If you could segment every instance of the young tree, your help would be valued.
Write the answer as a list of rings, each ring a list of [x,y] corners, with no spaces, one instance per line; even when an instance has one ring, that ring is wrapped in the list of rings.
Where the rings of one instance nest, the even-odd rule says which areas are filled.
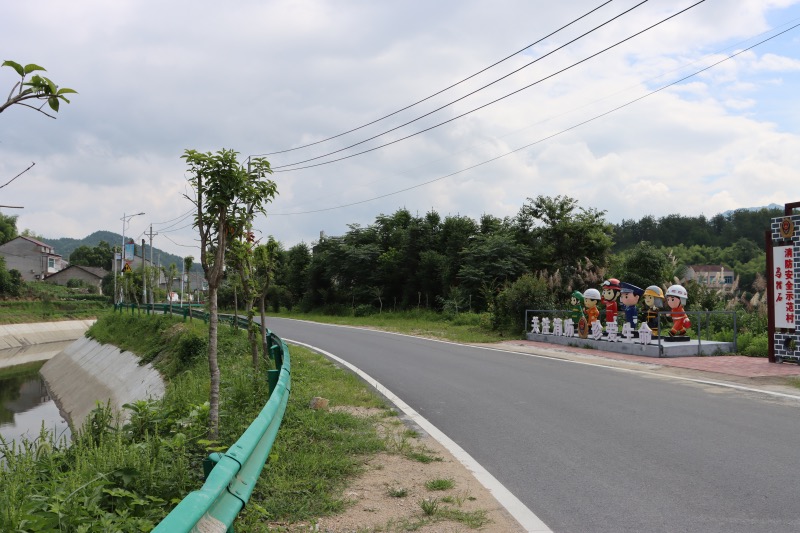
[[[166,283],[167,297],[169,304],[169,309],[170,315],[172,312],[172,285],[176,276],[179,274],[176,264],[173,262],[167,267],[162,267],[162,274],[164,275]]]
[[[267,179],[267,175],[273,173],[266,158],[254,158],[246,169],[237,160],[238,153],[233,150],[223,149],[215,153],[201,153],[194,150],[186,150],[183,156],[189,167],[190,176],[189,180],[194,192],[194,197],[186,196],[196,207],[194,224],[198,229],[200,238],[201,262],[208,285],[209,329],[208,355],[210,375],[210,393],[209,438],[217,439],[219,424],[219,396],[220,376],[217,358],[217,339],[218,323],[217,292],[224,275],[225,255],[228,248],[229,239],[236,238],[248,225],[248,219],[255,213],[266,213],[265,206],[277,194],[277,187],[274,181]]]
[[[263,245],[258,245],[253,251],[255,271],[255,284],[259,302],[260,326],[263,358],[268,362],[269,356],[266,339],[266,319],[265,308],[266,297],[276,273],[278,266],[278,257],[281,250],[281,246],[279,242],[274,239],[273,236],[269,236],[267,244]],[[254,360],[255,367],[257,370],[257,361]]]
[[[184,272],[186,275],[186,286],[185,291],[191,295],[191,277],[189,273],[193,264],[194,256],[186,256],[183,261]],[[192,320],[192,300],[190,296],[188,312],[190,320]]]

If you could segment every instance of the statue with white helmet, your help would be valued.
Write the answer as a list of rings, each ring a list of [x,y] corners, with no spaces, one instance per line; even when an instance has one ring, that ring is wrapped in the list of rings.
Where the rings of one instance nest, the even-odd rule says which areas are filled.
[[[688,296],[686,289],[680,285],[671,285],[666,292],[666,303],[670,310],[670,317],[673,321],[673,325],[668,334],[675,340],[689,340],[686,335],[687,331],[692,325],[684,309]]]

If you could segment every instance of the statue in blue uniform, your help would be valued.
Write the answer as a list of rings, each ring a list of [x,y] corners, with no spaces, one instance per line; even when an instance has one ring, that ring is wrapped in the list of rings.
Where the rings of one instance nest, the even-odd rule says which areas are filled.
[[[632,284],[624,282],[620,282],[620,302],[623,304],[625,312],[625,322],[629,323],[633,331],[635,331],[637,326],[638,318],[638,312],[637,307],[639,300],[644,293],[644,290]]]

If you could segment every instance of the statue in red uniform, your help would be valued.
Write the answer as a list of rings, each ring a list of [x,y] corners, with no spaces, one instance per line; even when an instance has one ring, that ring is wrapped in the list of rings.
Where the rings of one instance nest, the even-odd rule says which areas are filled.
[[[602,289],[602,302],[605,307],[605,321],[607,325],[616,325],[616,321],[618,310],[618,301],[621,288],[619,280],[614,278],[611,278],[603,282]]]
[[[686,335],[687,329],[691,327],[691,323],[687,315],[684,310],[688,296],[686,289],[680,285],[671,285],[665,293],[667,306],[670,308],[670,316],[673,322],[673,325],[669,332],[671,337],[681,337]]]

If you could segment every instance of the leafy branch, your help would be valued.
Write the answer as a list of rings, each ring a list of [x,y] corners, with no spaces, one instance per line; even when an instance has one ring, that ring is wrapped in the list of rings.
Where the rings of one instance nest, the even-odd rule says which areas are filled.
[[[26,76],[39,71],[46,72],[44,68],[35,64],[28,64],[23,66],[13,61],[7,60],[0,66],[13,68],[20,77],[20,81],[16,82],[10,92],[6,102],[0,105],[0,113],[11,106],[16,104],[33,109],[55,120],[56,117],[43,110],[46,103],[55,112],[59,111],[60,101],[71,103],[65,94],[78,94],[75,90],[68,88],[59,88],[51,79],[34,73],[27,82]],[[38,100],[43,102],[37,107],[26,102],[30,100]]]

